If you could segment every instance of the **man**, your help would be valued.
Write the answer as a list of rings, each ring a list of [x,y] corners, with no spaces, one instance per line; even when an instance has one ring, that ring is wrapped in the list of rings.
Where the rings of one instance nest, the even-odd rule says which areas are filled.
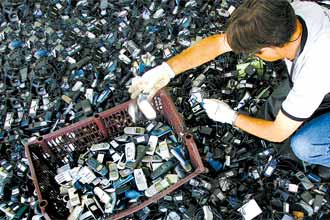
[[[209,61],[222,54],[230,51],[247,53],[251,53],[266,61],[284,60],[287,65],[292,86],[275,119],[271,121],[252,117],[235,112],[225,103],[219,100],[209,99],[204,99],[204,108],[211,119],[224,123],[228,123],[249,133],[272,142],[282,142],[292,135],[291,140],[291,148],[298,158],[313,164],[318,164],[330,168],[330,111],[310,120],[311,116],[321,107],[328,103],[325,96],[330,92],[330,59],[329,55],[330,51],[330,12],[316,3],[295,1],[292,5],[285,0],[246,0],[239,8],[235,10],[231,17],[225,34],[214,35],[199,42],[162,64],[147,72],[141,77],[134,80],[129,90],[132,98],[136,98],[138,94],[142,92],[149,93],[151,97],[161,88],[167,85],[170,79],[183,72]]]

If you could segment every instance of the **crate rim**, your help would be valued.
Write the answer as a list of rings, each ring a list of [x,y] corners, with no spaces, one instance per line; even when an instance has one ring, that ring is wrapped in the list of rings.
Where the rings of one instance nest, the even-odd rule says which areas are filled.
[[[171,97],[165,89],[161,89],[155,96],[160,98],[165,97],[170,103],[174,109],[170,109],[175,111],[176,115],[179,121],[181,131],[180,134],[176,131],[175,133],[183,137],[183,140],[186,146],[192,150],[188,149],[190,157],[192,153],[192,155],[198,156],[193,159],[194,161],[195,170],[184,178],[179,180],[177,183],[172,185],[154,196],[149,198],[142,202],[137,205],[134,205],[127,210],[123,210],[105,219],[110,220],[118,220],[136,212],[151,204],[156,202],[163,197],[186,183],[191,179],[204,172],[205,168],[202,161],[196,144],[194,140],[193,136],[188,130],[182,117],[178,112],[173,102]],[[52,133],[39,137],[35,140],[28,143],[24,145],[26,155],[28,159],[33,183],[37,192],[38,198],[39,203],[45,201],[46,203],[43,207],[40,207],[42,212],[44,216],[47,220],[52,220],[49,216],[46,209],[48,201],[43,199],[38,179],[33,162],[30,147],[32,145],[45,145],[47,139],[52,139],[72,131],[77,128],[75,127],[87,125],[90,123],[94,123],[98,126],[103,130],[104,139],[108,139],[108,133],[105,125],[103,120],[105,116],[109,115],[109,113],[115,113],[122,110],[124,106],[126,108],[134,100],[130,100],[114,107],[72,124],[62,128]],[[173,127],[175,125],[169,124]]]

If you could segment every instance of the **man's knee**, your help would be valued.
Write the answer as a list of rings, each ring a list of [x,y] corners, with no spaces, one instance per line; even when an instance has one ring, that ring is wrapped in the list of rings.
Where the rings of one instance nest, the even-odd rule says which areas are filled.
[[[303,135],[299,134],[295,134],[295,135],[291,137],[291,148],[295,155],[301,160],[305,161],[309,161],[310,155],[312,155],[312,152],[313,148],[311,145],[311,143],[307,137]]]

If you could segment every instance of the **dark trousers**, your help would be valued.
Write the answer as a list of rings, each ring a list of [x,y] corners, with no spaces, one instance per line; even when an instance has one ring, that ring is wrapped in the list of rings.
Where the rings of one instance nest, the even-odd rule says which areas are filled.
[[[304,122],[304,124],[289,138],[283,142],[274,144],[280,154],[288,156],[293,159],[297,160],[298,159],[305,161],[312,164],[317,164],[330,167],[330,135],[326,133],[330,130],[329,95],[327,95],[320,106],[310,118]],[[256,116],[267,120],[275,120],[283,102],[287,96],[291,88],[290,80],[286,77],[275,89],[271,95],[258,112]],[[317,155],[314,153],[317,152]]]
[[[261,118],[267,120],[275,120],[276,117],[281,108],[282,103],[286,98],[291,88],[289,78],[284,78],[279,85],[275,88],[273,92],[267,100],[262,106],[259,110],[256,115],[256,117]],[[288,138],[288,139],[281,143],[274,143],[274,145],[278,152],[283,155],[287,156],[295,160],[297,160],[297,159],[294,154],[290,147],[290,138]]]

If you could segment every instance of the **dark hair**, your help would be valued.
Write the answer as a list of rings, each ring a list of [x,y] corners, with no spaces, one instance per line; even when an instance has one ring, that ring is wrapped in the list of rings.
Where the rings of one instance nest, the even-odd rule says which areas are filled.
[[[289,41],[296,29],[296,16],[293,8],[287,0],[246,0],[240,7],[235,10],[228,21],[226,34],[228,43],[234,52],[253,53],[258,53],[262,47],[274,46],[281,47]]]

